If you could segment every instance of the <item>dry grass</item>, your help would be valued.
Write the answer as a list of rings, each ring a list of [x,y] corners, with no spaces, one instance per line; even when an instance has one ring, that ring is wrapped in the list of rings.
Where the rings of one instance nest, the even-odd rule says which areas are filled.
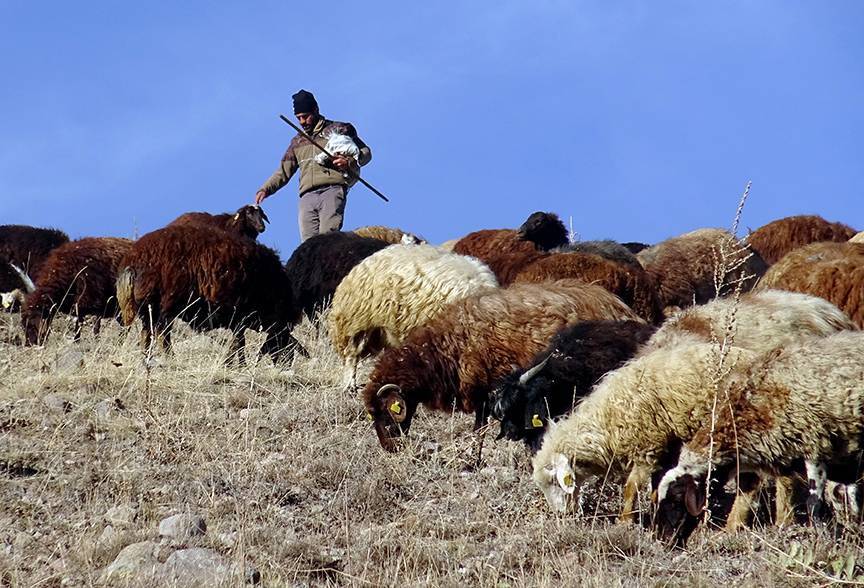
[[[248,368],[225,368],[226,332],[202,335],[178,328],[175,355],[146,363],[136,346],[137,336],[105,321],[100,338],[87,333],[79,344],[66,339],[61,318],[44,348],[25,348],[14,344],[17,316],[2,315],[0,333],[0,586],[100,586],[100,571],[129,543],[156,538],[159,519],[189,510],[206,516],[208,533],[195,543],[257,567],[266,586],[368,585],[499,586],[711,586],[721,584],[761,586],[827,584],[836,559],[861,552],[864,542],[858,533],[827,528],[760,529],[736,535],[699,531],[686,552],[668,550],[640,528],[616,526],[605,515],[617,512],[616,488],[585,502],[582,516],[556,517],[530,483],[529,458],[520,444],[493,441],[489,432],[479,465],[469,417],[425,414],[416,419],[408,447],[394,456],[382,452],[358,400],[340,390],[341,364],[320,330],[305,322],[295,333],[312,355],[278,367],[265,358]],[[118,525],[114,537],[103,536],[106,510],[119,505],[134,505],[138,514],[128,527]],[[796,541],[813,558],[807,567],[784,555]],[[249,353],[262,342],[250,334]],[[68,401],[67,411],[58,404],[58,396]]]

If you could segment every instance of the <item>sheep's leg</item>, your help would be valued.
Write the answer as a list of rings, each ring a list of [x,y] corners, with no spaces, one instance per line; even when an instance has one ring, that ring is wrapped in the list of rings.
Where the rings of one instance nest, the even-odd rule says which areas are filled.
[[[860,521],[861,515],[861,509],[859,493],[859,488],[857,483],[853,483],[846,486],[846,493],[849,511],[851,515],[852,521]]]
[[[736,496],[731,510],[727,518],[725,529],[729,532],[735,532],[742,527],[746,526],[749,515],[756,501],[756,496],[762,484],[761,477],[753,473],[740,473],[738,479],[738,486]]]
[[[623,489],[622,508],[619,518],[619,523],[634,523],[636,515],[638,514],[638,500],[640,489],[646,486],[651,476],[651,470],[647,467],[643,465],[635,465],[630,472],[624,484]]]
[[[73,341],[76,342],[80,341],[82,328],[84,319],[80,314],[76,314],[75,317],[74,327],[73,334]]]
[[[826,480],[826,474],[824,466],[821,462],[813,462],[806,459],[805,468],[807,473],[809,493],[807,500],[807,509],[808,515],[811,525],[815,523],[821,516]]]
[[[140,335],[140,345],[145,353],[149,353],[152,342],[152,332],[146,321],[142,321],[142,329]]]
[[[229,364],[241,367],[245,365],[245,327],[240,327],[236,333],[234,333],[229,346]]]
[[[96,316],[92,331],[95,338],[96,337],[98,336],[101,330],[101,317],[97,316]]]
[[[161,322],[157,322],[156,332],[156,336],[159,348],[166,355],[171,354],[171,324],[162,324]]]
[[[775,524],[778,526],[783,526],[792,522],[794,513],[793,496],[793,478],[786,476],[778,476],[775,480]]]
[[[484,401],[479,404],[475,410],[475,421],[473,431],[479,431],[482,427],[486,425],[488,419],[487,416],[487,403]]]
[[[343,374],[343,389],[347,392],[353,391],[357,385],[357,373],[359,361],[356,356],[350,356],[345,359]]]

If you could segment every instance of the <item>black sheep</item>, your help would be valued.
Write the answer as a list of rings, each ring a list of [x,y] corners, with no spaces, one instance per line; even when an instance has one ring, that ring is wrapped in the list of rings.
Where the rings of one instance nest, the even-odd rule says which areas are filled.
[[[293,306],[311,319],[330,302],[341,280],[362,260],[391,244],[382,240],[359,236],[351,232],[333,232],[315,236],[305,241],[295,250],[285,266],[293,292]]]
[[[204,212],[188,212],[180,215],[167,226],[202,225],[223,229],[229,232],[255,240],[260,233],[264,232],[266,227],[265,223],[270,221],[261,207],[256,205],[244,205],[234,213],[224,213],[215,215]]]
[[[507,437],[512,440],[522,439],[534,454],[540,447],[548,422],[568,413],[577,401],[588,394],[595,383],[606,373],[617,368],[636,354],[636,350],[655,332],[656,327],[635,321],[591,321],[578,322],[559,331],[545,350],[537,355],[527,369],[514,371],[498,385],[492,396],[492,415],[502,423],[499,438]]]
[[[7,292],[17,289],[24,289],[25,285],[18,274],[8,264],[13,263],[31,277],[34,282],[38,282],[42,267],[49,254],[52,250],[69,241],[68,235],[58,230],[19,225],[1,225],[0,230],[0,292]]]

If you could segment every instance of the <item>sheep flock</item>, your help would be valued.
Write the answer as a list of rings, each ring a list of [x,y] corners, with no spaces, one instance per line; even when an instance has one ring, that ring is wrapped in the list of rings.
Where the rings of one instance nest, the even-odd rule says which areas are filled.
[[[424,504],[409,499],[412,472],[437,467],[462,480],[446,492],[448,501],[494,500],[480,488],[492,475],[522,492],[498,492],[496,509],[522,509],[509,534],[536,519],[559,539],[535,546],[552,560],[536,584],[571,583],[550,568],[579,569],[554,555],[577,540],[577,520],[603,525],[605,532],[633,537],[627,558],[655,549],[671,558],[695,545],[765,529],[864,534],[864,232],[811,215],[779,219],[740,237],[720,228],[702,228],[652,244],[606,240],[570,242],[563,222],[552,212],[533,212],[520,227],[480,230],[437,246],[403,229],[375,226],[317,236],[300,245],[286,261],[256,239],[270,221],[258,205],[220,214],[189,212],[135,240],[106,236],[71,239],[56,228],[0,225],[0,286],[4,314],[1,371],[17,392],[0,397],[0,476],[19,506],[0,511],[0,525],[28,518],[27,509],[51,511],[28,481],[51,487],[80,465],[73,455],[50,457],[52,476],[38,474],[49,458],[14,436],[36,426],[62,436],[65,424],[16,415],[29,390],[57,414],[72,419],[79,409],[55,392],[83,377],[85,363],[100,375],[80,389],[93,390],[125,370],[116,399],[90,425],[69,428],[88,443],[121,438],[131,452],[139,439],[160,439],[123,468],[168,463],[179,472],[196,439],[171,428],[187,418],[199,423],[189,429],[219,443],[206,449],[214,465],[248,444],[257,393],[277,398],[278,381],[297,382],[297,399],[268,415],[267,440],[303,429],[303,442],[242,467],[264,492],[254,505],[273,504],[281,525],[322,532],[291,514],[295,506],[314,499],[339,512],[362,511],[365,528],[345,528],[344,546],[367,549],[362,569],[350,553],[316,550],[313,539],[291,538],[293,560],[303,576],[270,575],[294,585],[435,583],[413,543],[411,565],[401,556],[406,534],[445,540],[424,518]],[[114,521],[82,559],[100,568],[81,584],[134,585],[133,576],[112,567],[140,536],[127,528],[159,511],[159,495],[125,489],[114,473],[111,487],[137,509],[134,518]],[[170,391],[159,379],[169,372],[202,398],[225,397],[224,409],[248,420],[229,437],[213,437],[187,404],[173,421],[156,419],[148,406]],[[537,579],[504,555],[494,561],[522,570],[512,578],[460,564],[466,585],[533,585]],[[230,471],[200,477],[213,513],[232,510],[218,497],[233,494]],[[26,585],[24,578],[4,571],[4,559],[37,539],[0,532],[0,585]],[[349,460],[376,451],[362,466],[323,458],[337,438]],[[824,577],[854,580],[863,563],[848,559]],[[532,550],[487,531],[518,560]],[[306,482],[315,479],[345,500],[337,504]],[[222,548],[248,564],[248,555],[225,538]],[[324,382],[336,392],[322,404],[315,382]],[[282,470],[297,473],[291,486],[280,486]],[[226,339],[225,351],[215,356],[205,350]],[[124,352],[97,369],[94,358],[119,353]],[[503,446],[509,458],[497,461],[487,455]],[[144,416],[127,416],[129,402],[141,407]],[[386,543],[397,528],[402,540]],[[89,495],[78,489],[85,510]]]

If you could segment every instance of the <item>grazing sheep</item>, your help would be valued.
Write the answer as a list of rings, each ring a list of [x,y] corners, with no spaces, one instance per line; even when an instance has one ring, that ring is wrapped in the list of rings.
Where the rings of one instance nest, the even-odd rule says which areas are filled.
[[[730,346],[724,356],[716,345],[708,343],[685,343],[671,348],[663,348],[635,358],[614,371],[607,373],[593,391],[578,404],[571,414],[546,433],[540,450],[533,459],[533,476],[535,484],[542,490],[551,509],[561,512],[567,510],[569,499],[581,483],[591,476],[622,478],[629,471],[623,491],[622,521],[632,519],[638,489],[646,485],[653,471],[662,466],[678,443],[688,439],[709,416],[715,391],[722,398],[730,383],[754,361],[756,353]]]
[[[642,318],[651,323],[663,322],[663,314],[655,285],[647,273],[641,266],[635,267],[620,264],[596,254],[577,252],[551,254],[536,260],[523,268],[514,278],[513,283],[538,283],[560,279],[578,279],[588,283],[594,283],[603,287],[623,300]]]
[[[473,256],[485,262],[492,257],[511,252],[526,252],[550,250],[568,243],[568,233],[562,222],[554,213],[542,212],[535,212],[524,222],[518,230],[504,229],[483,230],[470,233],[458,241],[453,247],[453,251],[460,254]]]
[[[849,242],[856,243],[864,243],[864,231],[858,233],[849,240]]]
[[[718,294],[722,296],[734,290],[737,283],[741,281],[741,291],[749,291],[766,271],[767,266],[758,254],[746,245],[739,242],[728,232],[720,229],[701,229],[678,237],[668,239],[637,254],[637,258],[657,285],[662,306],[666,312],[696,304],[703,304]],[[719,284],[720,288],[718,293],[715,279],[721,260],[725,257],[728,271]]]
[[[411,233],[406,232],[398,228],[394,228],[378,225],[361,227],[353,230],[353,233],[362,237],[377,239],[392,244],[418,244],[425,243],[425,240]]]
[[[821,242],[810,244],[792,251],[770,268],[757,286],[759,290],[771,288],[805,293],[824,298],[843,310],[859,327],[864,327],[864,243],[836,242]]]
[[[763,476],[791,475],[799,470],[803,461],[809,483],[808,510],[812,517],[818,516],[827,478],[846,484],[857,482],[864,466],[864,343],[864,332],[842,332],[828,337],[792,344],[771,354],[754,367],[751,377],[724,402],[719,405],[716,423],[705,422],[682,448],[677,465],[663,476],[658,488],[659,511],[658,522],[661,536],[675,535],[678,543],[683,543],[694,526],[685,524],[688,515],[695,518],[701,514],[705,500],[704,488],[710,454],[715,471],[736,470],[741,473],[751,472]]]
[[[261,351],[277,359],[286,353],[290,357],[297,343],[290,334],[290,329],[299,319],[299,311],[292,306],[291,284],[276,253],[258,242],[213,227],[190,225],[166,227],[144,235],[133,246],[122,262],[122,270],[117,280],[117,291],[123,324],[130,326],[138,315],[143,321],[142,342],[145,349],[149,348],[154,330],[159,343],[166,351],[170,350],[172,322],[177,318],[187,321],[193,329],[199,330],[223,327],[235,331],[231,352],[242,364],[243,354],[233,354],[245,345],[244,328],[267,329],[267,337]]]
[[[309,238],[297,247],[285,266],[293,291],[293,306],[304,313],[311,319],[330,302],[339,284],[352,269],[365,258],[383,249],[389,245],[386,241],[360,236],[350,232],[331,232]]]
[[[557,248],[555,251],[560,252],[570,252],[594,254],[627,267],[628,269],[632,268],[641,271],[645,271],[635,254],[628,249],[624,245],[612,240],[595,240],[593,241],[578,241]]]
[[[595,383],[608,372],[616,369],[635,354],[637,350],[655,331],[656,327],[633,321],[611,321],[600,320],[579,322],[558,332],[547,347],[533,359],[527,370],[519,369],[508,375],[492,394],[491,407],[492,415],[502,423],[499,439],[503,437],[513,440],[523,440],[532,453],[536,453],[550,421],[570,412],[575,402],[587,395]]]
[[[181,215],[171,222],[168,226],[203,225],[217,228],[255,240],[259,234],[264,232],[266,228],[265,222],[269,222],[268,218],[261,207],[257,205],[244,205],[234,213],[226,213],[215,215],[204,212],[188,212]]]
[[[33,293],[28,296],[22,309],[21,315],[25,336],[25,343],[29,345],[41,344],[47,336],[50,325],[57,312],[72,314],[76,318],[75,339],[79,338],[84,317],[90,315],[97,317],[93,333],[98,333],[100,324],[98,319],[116,317],[118,307],[115,295],[115,282],[121,258],[131,249],[132,240],[106,237],[102,238],[84,238],[64,244],[51,251],[41,268],[40,279]]]
[[[485,422],[487,398],[494,382],[507,374],[512,364],[524,366],[544,347],[555,333],[566,324],[588,319],[639,320],[625,304],[602,288],[570,280],[541,284],[527,284],[492,290],[461,300],[449,306],[437,317],[409,334],[402,346],[385,351],[379,359],[363,394],[380,443],[386,451],[396,451],[398,437],[407,432],[419,404],[433,410],[475,412],[475,429]]]
[[[771,222],[750,233],[746,240],[749,245],[760,255],[767,264],[772,265],[792,250],[816,242],[846,242],[856,233],[851,227],[841,223],[833,223],[815,215],[802,215],[783,218]]]
[[[7,264],[13,263],[31,277],[33,281],[38,282],[43,264],[52,250],[69,241],[68,235],[58,230],[19,225],[1,225],[0,230],[0,292],[8,292],[25,287],[18,272],[12,270]]]
[[[26,300],[26,296],[35,292],[35,285],[29,275],[22,269],[10,261],[7,267],[18,276],[22,283],[22,288],[17,288],[9,292],[0,293],[0,303],[3,309],[9,312],[14,312],[23,306]]]
[[[736,300],[730,298],[713,300],[705,305],[691,307],[677,313],[668,319],[643,347],[640,353],[649,353],[659,348],[670,347],[689,342],[722,342],[726,336],[733,345],[759,353],[764,353],[798,340],[813,336],[826,336],[841,330],[857,330],[857,326],[837,307],[821,298],[809,295],[779,290],[765,290],[746,293]]]
[[[353,385],[358,361],[363,357],[376,354],[385,348],[399,345],[410,331],[438,315],[448,304],[471,295],[497,288],[498,284],[494,276],[484,264],[476,259],[444,251],[429,245],[392,245],[364,259],[355,266],[336,288],[328,318],[330,336],[336,350],[346,362],[347,385]]]

